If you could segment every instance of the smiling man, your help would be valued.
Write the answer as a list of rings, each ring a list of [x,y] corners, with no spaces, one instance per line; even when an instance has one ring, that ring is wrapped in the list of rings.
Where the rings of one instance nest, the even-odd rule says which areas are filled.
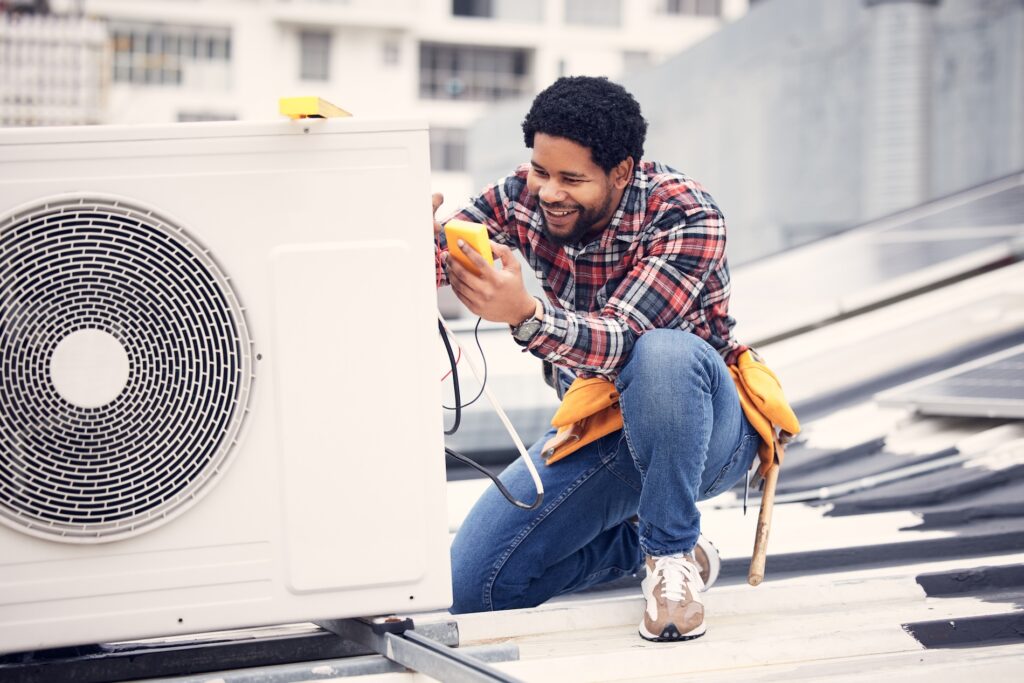
[[[538,95],[521,126],[532,160],[482,193],[453,217],[486,224],[502,268],[490,268],[474,253],[480,277],[448,256],[443,234],[437,234],[438,285],[449,284],[469,310],[487,320],[508,323],[513,339],[530,353],[557,366],[563,389],[576,378],[602,377],[614,382],[624,426],[546,467],[540,452],[553,431],[541,437],[528,452],[542,473],[547,498],[540,508],[528,511],[508,504],[493,485],[480,498],[459,530],[452,546],[454,613],[536,606],[552,597],[646,570],[642,588],[647,604],[638,630],[644,639],[659,641],[688,640],[706,632],[701,594],[718,576],[719,555],[701,534],[696,502],[727,490],[743,476],[755,458],[759,437],[743,413],[727,365],[746,349],[732,338],[725,225],[721,212],[700,184],[665,165],[641,160],[646,128],[638,103],[625,89],[603,78],[563,77]],[[534,487],[524,462],[517,460],[501,474],[502,482],[519,500],[532,500]],[[542,282],[545,298],[534,298],[527,292],[513,248],[520,251]]]

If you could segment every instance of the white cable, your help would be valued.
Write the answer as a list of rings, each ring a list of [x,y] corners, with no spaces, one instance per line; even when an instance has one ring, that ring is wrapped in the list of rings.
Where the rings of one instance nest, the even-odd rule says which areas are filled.
[[[449,327],[446,321],[439,311],[438,316],[446,333],[461,351],[463,356],[469,364],[471,371],[480,383],[484,394],[495,411],[516,446],[519,453],[525,462],[533,480],[538,496],[542,496],[544,492],[543,486],[540,476],[521,439],[497,400],[491,393],[471,355],[467,353]]]

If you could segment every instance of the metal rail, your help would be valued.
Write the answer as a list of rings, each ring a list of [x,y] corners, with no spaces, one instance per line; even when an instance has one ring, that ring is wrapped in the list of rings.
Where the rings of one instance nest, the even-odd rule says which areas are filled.
[[[511,676],[478,659],[416,632],[412,620],[393,617],[381,617],[373,619],[348,619],[317,622],[319,626],[345,639],[371,649],[384,657],[405,667],[446,683],[483,683],[488,682],[519,683],[520,679]]]

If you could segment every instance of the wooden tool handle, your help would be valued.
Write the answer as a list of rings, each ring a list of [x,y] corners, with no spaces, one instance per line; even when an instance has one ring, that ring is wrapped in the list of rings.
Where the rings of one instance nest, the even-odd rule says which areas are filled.
[[[767,545],[770,530],[775,491],[779,473],[780,463],[776,460],[769,469],[765,477],[763,491],[755,537],[754,548],[748,575],[748,583],[752,586],[757,586],[763,581],[765,569]]]

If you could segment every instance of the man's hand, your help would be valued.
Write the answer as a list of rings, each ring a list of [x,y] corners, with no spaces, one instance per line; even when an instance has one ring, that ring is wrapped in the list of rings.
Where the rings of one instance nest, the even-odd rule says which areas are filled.
[[[492,253],[501,261],[502,267],[499,271],[493,267],[471,246],[460,240],[459,246],[480,272],[479,277],[445,252],[443,256],[450,283],[457,297],[473,313],[491,322],[504,322],[515,327],[534,314],[537,304],[536,299],[529,294],[525,288],[519,263],[509,247],[491,242]]]
[[[443,193],[433,193],[432,197],[433,215],[434,213],[433,227],[435,239],[437,238],[443,228],[435,216],[438,209],[444,201]]]

